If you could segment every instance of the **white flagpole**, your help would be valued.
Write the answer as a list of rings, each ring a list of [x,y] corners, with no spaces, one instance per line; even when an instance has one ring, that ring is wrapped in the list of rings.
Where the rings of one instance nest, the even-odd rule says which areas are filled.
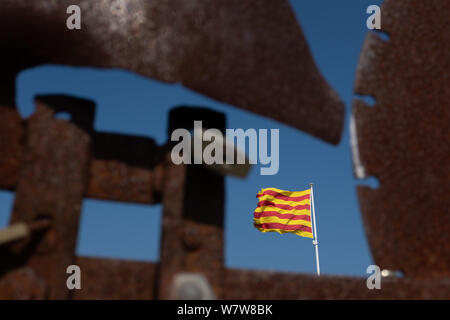
[[[310,188],[311,200],[310,198],[311,205],[313,228],[314,233],[312,242],[315,247],[316,260],[317,274],[319,277],[320,275],[320,267],[319,260],[318,241],[316,225],[316,221],[314,203],[313,187],[313,183],[310,183]]]

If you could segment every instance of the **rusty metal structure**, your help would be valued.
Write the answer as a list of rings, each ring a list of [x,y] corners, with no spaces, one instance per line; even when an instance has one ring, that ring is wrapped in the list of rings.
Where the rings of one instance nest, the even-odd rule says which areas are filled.
[[[224,176],[202,166],[173,164],[170,160],[170,144],[159,146],[150,138],[93,131],[95,104],[91,101],[56,95],[36,97],[34,114],[25,121],[14,105],[14,79],[20,70],[44,63],[58,63],[104,67],[120,67],[167,82],[178,82],[201,93],[244,109],[277,119],[332,143],[340,140],[344,110],[343,104],[317,71],[305,41],[287,1],[207,1],[48,1],[2,0],[0,40],[8,45],[0,51],[0,66],[3,72],[0,82],[0,188],[16,192],[11,223],[23,222],[32,226],[45,222],[47,227],[36,229],[26,238],[0,247],[0,299],[167,299],[184,297],[234,299],[450,299],[449,232],[449,176],[448,109],[448,20],[449,4],[444,1],[386,1],[382,10],[383,28],[391,37],[387,43],[370,33],[362,52],[355,82],[357,94],[374,95],[378,104],[371,108],[356,100],[353,109],[353,151],[357,178],[374,175],[380,179],[380,188],[376,190],[361,186],[358,191],[365,227],[375,262],[383,268],[402,271],[405,277],[383,279],[383,290],[367,290],[365,278],[324,276],[231,269],[224,268]],[[78,257],[74,253],[82,198],[90,198],[147,204],[163,203],[163,214],[160,259],[157,263]],[[169,115],[168,136],[176,128],[191,129],[194,120],[202,120],[205,127],[226,129],[225,115],[208,109],[180,106],[172,109]],[[58,26],[65,26],[66,9],[69,4],[78,4],[85,13],[83,29],[77,33]],[[66,267],[75,263],[82,268],[83,289],[71,291],[66,288]],[[59,111],[71,114],[70,122],[54,118]],[[411,24],[422,26],[417,33],[411,33]],[[273,112],[274,106],[282,106],[286,113]],[[40,16],[38,23],[30,16]]]

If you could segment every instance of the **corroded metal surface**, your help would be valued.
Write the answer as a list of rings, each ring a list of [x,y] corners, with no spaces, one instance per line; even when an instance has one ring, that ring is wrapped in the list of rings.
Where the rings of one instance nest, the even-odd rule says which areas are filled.
[[[158,298],[163,299],[173,298],[173,281],[175,276],[181,273],[190,272],[203,274],[213,289],[216,296],[220,296],[223,284],[224,262],[224,232],[223,228],[224,220],[224,177],[199,165],[174,165],[170,159],[170,153],[167,153],[165,182],[163,192],[163,215],[160,262]],[[225,118],[223,114],[202,108],[179,107],[171,110],[169,117],[169,124],[168,137],[175,128],[192,129],[193,120],[202,120],[205,127],[218,129],[224,133],[225,127]]]
[[[224,284],[224,299],[450,299],[450,283],[446,281],[433,280],[387,279],[381,279],[381,290],[368,290],[365,278],[334,276],[318,276],[302,274],[248,270],[227,269]]]
[[[355,101],[353,108],[357,142],[356,163],[356,174],[358,178],[373,176],[379,179],[380,187],[375,190],[368,187],[358,187],[358,194],[366,232],[375,262],[383,268],[403,271],[407,278],[445,278],[450,276],[450,128],[450,68],[449,61],[450,43],[449,22],[450,2],[443,0],[419,1],[386,0],[382,8],[382,28],[391,38],[385,42],[376,34],[370,33],[366,39],[357,70],[355,90],[358,94],[374,96],[376,103],[372,108],[359,101]]]
[[[165,1],[129,0],[125,1],[103,0],[50,0],[44,1],[2,0],[0,41],[8,47],[0,51],[0,68],[2,75],[0,90],[0,101],[13,104],[15,75],[22,70],[40,64],[51,63],[127,69],[149,77],[172,83],[180,83],[205,95],[283,122],[332,143],[339,142],[343,124],[344,107],[336,92],[329,86],[319,72],[309,51],[306,41],[287,0],[278,1],[238,0],[197,1],[172,0]],[[82,16],[82,30],[66,29],[67,7],[74,4],[80,5]]]
[[[0,188],[12,190],[16,187],[23,154],[24,134],[24,129],[22,121],[19,115],[15,109],[10,107],[0,106]]]
[[[366,230],[375,261],[381,268],[404,271],[404,279],[382,279],[382,290],[368,290],[365,278],[335,277],[230,269],[224,267],[223,217],[224,191],[223,177],[196,165],[172,165],[166,148],[156,147],[152,139],[93,132],[93,103],[59,99],[43,99],[29,122],[22,121],[14,108],[0,107],[0,188],[17,191],[12,222],[51,219],[51,227],[10,246],[0,248],[0,298],[66,298],[85,299],[102,298],[143,299],[173,297],[173,281],[181,274],[202,274],[219,299],[450,299],[449,183],[450,163],[449,136],[448,21],[449,3],[444,1],[386,0],[382,12],[382,26],[391,38],[385,42],[372,33],[366,40],[357,71],[356,93],[375,96],[376,104],[372,109],[359,100],[354,103],[352,118],[354,155],[357,178],[375,176],[381,181],[379,190],[359,186],[358,192]],[[46,62],[125,68],[168,82],[178,82],[212,97],[285,122],[331,142],[338,142],[343,111],[342,105],[317,72],[300,30],[286,1],[269,2],[216,1],[212,3],[196,1],[72,1],[82,6],[84,28],[79,32],[64,29],[68,1],[33,2],[5,0],[0,15],[0,39],[11,47],[1,51],[0,68],[4,73],[0,82],[0,102],[13,107],[14,78],[19,70]],[[146,203],[164,202],[160,260],[158,264],[91,258],[76,258],[74,252],[80,206],[83,197]],[[206,127],[225,128],[225,120],[222,114],[198,108],[177,108],[170,114],[169,131],[182,127],[190,129],[194,120],[203,119]],[[71,295],[66,288],[66,266],[76,262],[82,267],[82,290]],[[54,112],[71,111],[72,122],[53,119]]]
[[[152,139],[141,137],[121,135],[110,133],[95,133],[93,136],[93,160],[90,166],[90,175],[89,184],[86,191],[86,195],[90,197],[108,200],[149,204],[158,202],[155,195],[158,191],[158,173],[155,167],[160,162],[159,157],[160,150]]]
[[[92,154],[89,163],[89,174],[88,185],[84,192],[85,197],[98,199],[149,204],[159,203],[163,173],[160,159],[161,148],[155,145],[154,140],[144,137],[137,137],[100,132],[91,132],[92,136]],[[16,109],[9,107],[0,107],[0,167],[0,189],[15,190],[18,182],[20,168],[25,154],[25,135],[27,131],[27,120],[21,120]],[[55,96],[47,97],[40,97],[40,99],[60,105],[62,103],[73,107],[59,108],[59,111],[65,110],[72,114],[83,110],[89,114],[94,111],[94,105],[88,104],[92,109],[83,108],[83,100],[73,98],[69,99]],[[91,116],[72,116],[72,121],[77,121],[80,125],[90,127],[87,123]]]
[[[44,279],[48,288],[48,299],[67,299],[69,292],[66,286],[66,268],[74,262],[78,225],[84,189],[87,182],[87,173],[90,145],[90,135],[73,123],[53,118],[54,111],[50,106],[38,101],[36,112],[30,119],[28,123],[26,145],[17,187],[15,201],[11,219],[12,223],[21,222],[31,222],[46,218],[51,221],[52,227],[43,234],[40,240],[35,239],[29,244],[34,246],[33,250],[24,250],[20,255],[25,255],[26,265],[32,269],[38,277]],[[3,258],[0,264],[4,263]]]
[[[15,299],[13,300],[47,299],[49,291],[47,283],[42,277],[38,276],[32,268],[28,267],[21,267],[13,270],[0,278],[0,300]]]
[[[155,299],[157,264],[149,262],[134,261],[111,259],[98,258],[78,257],[76,263],[79,265],[82,272],[82,289],[74,291],[73,299],[79,300],[102,299],[127,299],[142,300]]]

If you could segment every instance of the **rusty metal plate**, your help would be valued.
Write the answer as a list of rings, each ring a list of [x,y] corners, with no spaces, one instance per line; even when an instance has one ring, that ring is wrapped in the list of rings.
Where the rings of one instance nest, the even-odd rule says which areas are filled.
[[[13,103],[15,75],[23,69],[46,63],[50,63],[127,69],[152,78],[172,83],[180,83],[205,95],[230,104],[283,122],[332,143],[340,141],[344,115],[344,106],[337,94],[326,82],[316,67],[303,34],[288,1],[235,0],[197,1],[172,0],[164,1],[129,0],[124,1],[104,0],[48,0],[44,1],[2,0],[0,42],[4,45],[0,52],[0,68],[3,78],[0,87],[0,99],[5,103]],[[79,5],[82,13],[81,31],[66,29],[67,7],[74,4]]]
[[[165,178],[163,192],[163,210],[158,299],[169,299],[174,297],[174,278],[183,273],[200,273],[204,275],[215,296],[220,296],[224,277],[224,216],[225,188],[224,177],[202,166],[196,165],[174,165],[170,158],[170,151],[166,155]],[[177,128],[192,129],[194,119],[202,120],[205,127],[216,128],[224,132],[226,123],[224,114],[203,108],[179,107],[171,110],[169,117],[168,137]]]
[[[382,28],[391,38],[385,42],[377,34],[371,33],[367,36],[360,58],[355,83],[355,93],[373,96],[377,102],[371,108],[359,99],[353,104],[354,132],[354,159],[356,177],[361,178],[375,176],[380,182],[380,188],[358,187],[358,194],[366,232],[375,262],[382,268],[404,271],[406,278],[437,278],[450,276],[450,125],[450,66],[449,61],[450,43],[449,22],[450,2],[443,0],[420,1],[386,0],[382,8]]]

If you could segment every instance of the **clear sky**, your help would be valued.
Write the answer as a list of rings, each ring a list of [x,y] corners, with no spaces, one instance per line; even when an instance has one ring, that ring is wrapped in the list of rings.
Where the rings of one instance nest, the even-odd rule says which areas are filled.
[[[342,141],[336,148],[304,133],[271,120],[210,99],[178,85],[169,85],[120,70],[106,70],[57,66],[43,66],[22,72],[17,79],[18,87],[16,99],[22,109],[31,111],[33,107],[33,95],[49,93],[70,94],[91,99],[97,102],[95,130],[153,137],[160,145],[166,141],[167,112],[172,107],[180,104],[209,107],[227,113],[227,128],[280,128],[280,170],[276,176],[259,176],[259,165],[254,166],[247,180],[226,177],[225,258],[226,267],[290,271],[309,273],[315,272],[314,252],[311,240],[290,234],[261,233],[253,227],[252,220],[257,201],[255,195],[262,187],[273,187],[289,190],[305,190],[310,182],[315,182],[315,200],[321,265],[322,273],[365,276],[367,265],[373,264],[364,233],[355,190],[356,185],[363,183],[376,188],[376,180],[358,181],[353,178],[348,127],[348,112],[355,96],[352,92],[355,72],[362,43],[368,31],[366,27],[366,8],[372,4],[381,5],[381,0],[292,0],[291,3],[299,20],[319,69],[345,102],[347,111]],[[162,207],[119,203],[86,199],[83,205],[77,249],[79,255],[154,261],[158,261]],[[0,196],[0,227],[7,225],[13,200],[13,193],[1,191]]]

